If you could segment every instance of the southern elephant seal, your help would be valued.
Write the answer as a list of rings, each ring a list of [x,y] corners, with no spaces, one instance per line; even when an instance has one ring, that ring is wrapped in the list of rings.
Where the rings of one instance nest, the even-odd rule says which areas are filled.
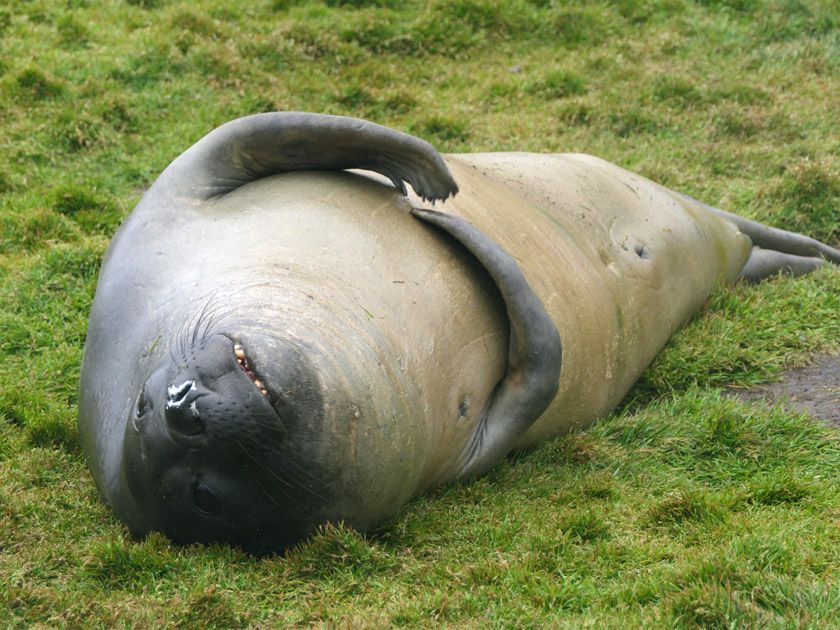
[[[450,480],[483,473],[513,449],[587,425],[615,406],[670,336],[704,301],[716,283],[788,269],[803,273],[829,259],[840,263],[840,253],[819,243],[721,213],[596,158],[580,155],[486,154],[443,156],[422,140],[360,120],[299,112],[255,115],[222,125],[176,159],[161,175],[115,235],[105,257],[91,314],[80,382],[80,430],[89,465],[105,500],[137,536],[160,530],[179,542],[224,540],[254,551],[282,550],[322,523],[341,520],[363,531],[381,522],[414,494]],[[345,171],[340,169],[372,170],[388,178]],[[434,211],[424,201],[443,201]]]

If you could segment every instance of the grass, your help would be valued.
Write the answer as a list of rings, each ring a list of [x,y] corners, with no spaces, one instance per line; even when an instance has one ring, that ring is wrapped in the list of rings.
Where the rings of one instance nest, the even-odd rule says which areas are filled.
[[[720,289],[659,357],[615,414],[590,428],[509,458],[482,480],[449,486],[414,500],[379,530],[366,537],[334,525],[283,557],[253,558],[225,546],[177,548],[158,535],[136,542],[100,503],[85,466],[75,424],[76,384],[96,275],[110,235],[165,165],[191,143],[228,118],[279,108],[356,115],[420,135],[446,151],[590,152],[720,207],[838,244],[840,237],[840,19],[831,0],[597,0],[593,2],[518,0],[330,0],[322,2],[263,0],[238,7],[216,0],[30,1],[0,3],[0,414],[0,623],[9,628],[515,627],[520,628],[831,628],[840,604],[840,492],[836,483],[840,452],[836,431],[782,409],[743,404],[721,396],[719,386],[763,381],[814,353],[839,347],[840,277],[835,269],[751,288]]]

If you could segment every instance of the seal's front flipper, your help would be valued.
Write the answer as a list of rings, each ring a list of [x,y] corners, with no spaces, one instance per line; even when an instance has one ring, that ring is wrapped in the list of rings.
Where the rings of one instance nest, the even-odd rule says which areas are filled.
[[[458,188],[442,158],[430,144],[413,136],[359,119],[301,112],[276,112],[249,116],[226,123],[205,136],[175,160],[164,172],[149,192],[149,196],[176,197],[201,201],[226,193],[261,177],[288,171],[359,169],[375,171],[388,177],[397,188],[405,192],[404,182],[409,182],[421,198],[433,201],[457,194]]]
[[[551,403],[558,389],[562,350],[559,332],[517,264],[501,247],[485,234],[460,218],[433,210],[413,208],[412,214],[443,229],[463,244],[488,271],[500,290],[505,303],[510,323],[510,341],[507,373],[491,393],[483,409],[473,438],[462,456],[457,475],[462,478],[484,473],[501,460]]]
[[[788,274],[795,277],[811,273],[825,264],[825,259],[811,256],[800,256],[772,250],[765,249],[755,246],[738,279],[752,283],[756,283],[780,273]]]

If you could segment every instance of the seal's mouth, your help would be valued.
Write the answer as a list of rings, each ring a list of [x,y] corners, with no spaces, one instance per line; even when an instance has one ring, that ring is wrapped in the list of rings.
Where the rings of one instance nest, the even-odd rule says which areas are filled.
[[[267,397],[270,396],[263,382],[257,378],[256,374],[252,371],[245,352],[242,346],[236,343],[233,348],[237,362],[246,374],[260,390],[263,395]]]

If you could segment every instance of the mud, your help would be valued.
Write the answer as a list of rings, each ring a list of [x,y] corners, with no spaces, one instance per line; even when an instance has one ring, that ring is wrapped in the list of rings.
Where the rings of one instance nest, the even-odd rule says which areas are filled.
[[[840,429],[840,356],[823,354],[815,356],[812,364],[806,367],[786,370],[780,381],[748,389],[728,388],[727,393],[749,401],[762,400],[773,402],[781,400],[793,409],[807,413],[813,417],[821,419]]]

